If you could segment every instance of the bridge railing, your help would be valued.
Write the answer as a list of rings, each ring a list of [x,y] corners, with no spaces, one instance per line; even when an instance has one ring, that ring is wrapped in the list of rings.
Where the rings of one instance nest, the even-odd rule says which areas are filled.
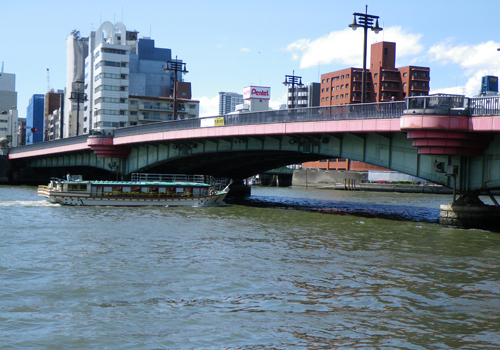
[[[497,95],[493,97],[483,97],[471,98],[469,102],[470,112],[470,116],[496,116],[500,115],[500,99]]]
[[[417,96],[406,98],[406,106],[404,114],[430,114],[453,115],[469,115],[469,99],[462,95],[438,94],[425,96]]]
[[[263,124],[303,122],[338,120],[399,118],[407,106],[403,100],[397,102],[390,102],[317,107],[300,108],[224,115],[220,116],[158,122],[110,130],[103,132],[94,132],[90,134],[44,142],[10,149],[10,153],[19,153],[33,150],[37,150],[87,142],[87,137],[119,137],[169,131],[196,129],[207,127],[229,126]]]
[[[18,147],[10,148],[9,153],[13,154],[14,153],[20,153],[29,151],[45,149],[49,148],[56,147],[71,145],[75,144],[86,143],[89,135],[81,135],[73,137],[48,141]]]
[[[271,111],[255,112],[232,114],[212,117],[196,118],[155,123],[125,128],[115,129],[114,132],[115,137],[127,136],[167,131],[194,129],[205,127],[248,125],[260,124],[283,123],[336,120],[365,119],[398,118],[402,115],[406,106],[404,101],[392,102],[365,104],[357,104],[338,106],[331,106],[275,110]]]
[[[434,94],[436,95],[410,97],[406,99],[406,106],[404,114],[430,114],[453,115],[482,116],[500,116],[500,96],[480,97],[468,98],[462,95]]]

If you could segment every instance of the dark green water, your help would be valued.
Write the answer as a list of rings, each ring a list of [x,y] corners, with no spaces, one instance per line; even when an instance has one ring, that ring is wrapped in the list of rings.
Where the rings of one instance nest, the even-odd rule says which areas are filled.
[[[0,242],[0,349],[500,349],[500,235],[486,231],[446,229],[438,226],[439,205],[450,201],[450,196],[264,188],[254,188],[252,199],[220,207],[200,208],[128,208],[66,207],[49,204],[36,195],[35,187],[4,187],[0,188],[1,237]]]

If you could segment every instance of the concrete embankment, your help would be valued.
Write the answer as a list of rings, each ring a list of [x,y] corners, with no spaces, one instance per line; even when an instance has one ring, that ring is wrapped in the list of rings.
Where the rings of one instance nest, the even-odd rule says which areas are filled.
[[[391,192],[414,193],[452,194],[452,189],[438,185],[428,184],[410,184],[388,183],[368,183],[368,172],[340,171],[322,171],[307,169],[309,170],[295,170],[293,174],[292,186],[322,189],[341,190],[353,190],[372,191]]]

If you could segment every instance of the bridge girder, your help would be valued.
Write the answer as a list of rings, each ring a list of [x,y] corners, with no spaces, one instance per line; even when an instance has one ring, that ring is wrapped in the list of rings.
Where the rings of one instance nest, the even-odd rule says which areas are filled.
[[[430,181],[452,187],[452,179],[444,173],[436,173],[436,163],[443,163],[447,166],[457,165],[461,169],[457,178],[459,191],[469,191],[500,188],[500,155],[497,151],[500,147],[500,136],[496,136],[483,156],[479,157],[468,157],[420,154],[403,132],[397,133],[333,133],[328,133],[306,133],[263,135],[239,135],[216,138],[212,137],[158,141],[147,143],[130,144],[131,152],[127,159],[99,158],[91,150],[63,153],[31,158],[22,162],[31,168],[46,168],[48,172],[62,176],[67,169],[74,173],[81,172],[85,169],[101,169],[99,170],[87,170],[88,174],[113,175],[117,168],[109,165],[116,163],[120,174],[126,176],[133,172],[199,173],[222,177],[243,178],[286,165],[339,157],[364,162],[409,174]]]

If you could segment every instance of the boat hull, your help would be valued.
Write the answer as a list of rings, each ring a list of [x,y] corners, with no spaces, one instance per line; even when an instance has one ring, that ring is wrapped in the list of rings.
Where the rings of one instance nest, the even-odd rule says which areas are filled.
[[[45,197],[51,202],[65,205],[80,206],[129,206],[133,207],[142,206],[161,206],[165,207],[184,206],[190,207],[197,206],[223,205],[223,201],[228,192],[220,191],[213,195],[200,197],[183,197],[161,198],[147,198],[125,197],[107,197],[103,196],[97,197],[92,197],[87,193],[53,192],[47,189],[38,189],[38,195]]]

